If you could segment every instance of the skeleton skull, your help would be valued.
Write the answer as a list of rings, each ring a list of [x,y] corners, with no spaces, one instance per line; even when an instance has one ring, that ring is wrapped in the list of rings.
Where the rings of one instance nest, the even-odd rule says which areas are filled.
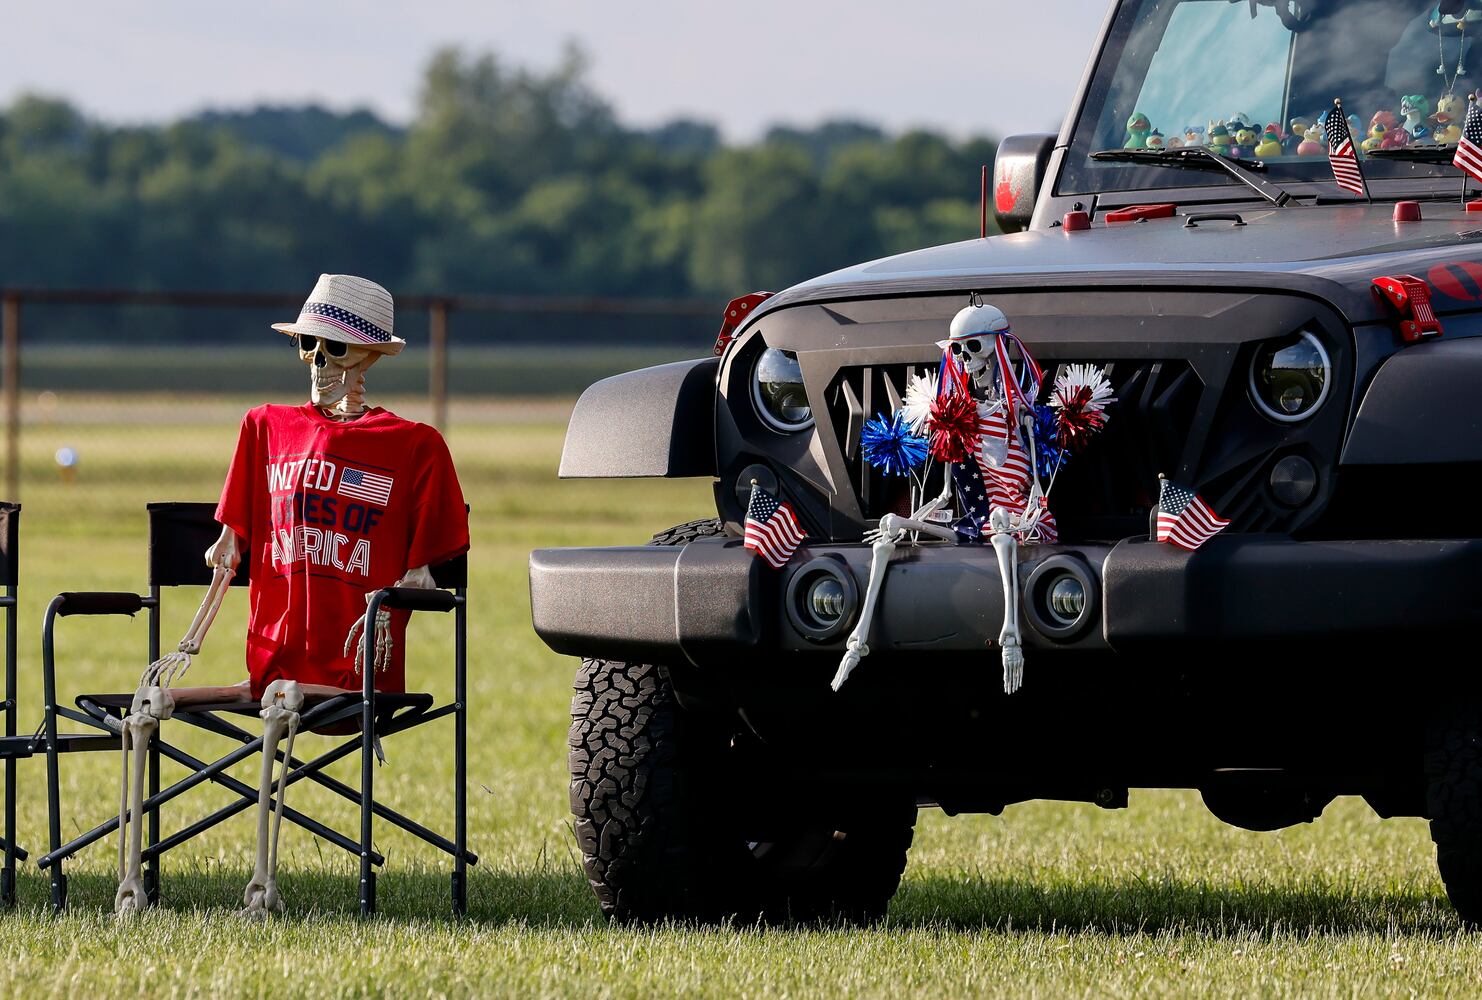
[[[993,351],[992,333],[982,336],[960,341],[952,341],[951,350],[961,359],[965,373],[977,381],[988,367]]]
[[[300,358],[311,370],[311,402],[324,409],[339,409],[348,413],[358,413],[363,407],[364,373],[381,355],[377,352],[341,341],[301,333],[295,338]]]
[[[955,314],[950,327],[950,339],[940,345],[950,347],[953,354],[961,360],[965,373],[981,387],[992,375],[991,361],[995,350],[995,337],[1009,330],[1009,323],[1003,312],[994,306],[975,301]]]

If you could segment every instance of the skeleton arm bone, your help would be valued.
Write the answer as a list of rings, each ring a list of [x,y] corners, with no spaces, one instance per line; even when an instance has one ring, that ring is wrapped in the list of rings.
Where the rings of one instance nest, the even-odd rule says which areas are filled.
[[[373,667],[377,673],[388,668],[391,662],[392,642],[390,627],[391,617],[389,611],[381,610],[377,616],[375,624],[375,655]],[[364,670],[364,646],[359,640],[365,624],[364,616],[358,616],[351,625],[345,641],[343,655],[354,653],[354,667],[357,674]],[[391,586],[398,588],[437,590],[437,584],[433,577],[429,566],[423,565],[408,570],[402,578]],[[366,601],[370,601],[372,594],[366,594]]]

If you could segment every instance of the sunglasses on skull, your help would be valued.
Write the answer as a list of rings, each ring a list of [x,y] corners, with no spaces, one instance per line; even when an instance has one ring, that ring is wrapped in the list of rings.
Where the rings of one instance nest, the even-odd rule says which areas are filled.
[[[349,345],[344,342],[308,335],[298,334],[297,339],[300,352],[306,354],[313,353],[321,343],[328,355],[335,357],[343,357],[347,352]]]
[[[964,342],[953,342],[951,345],[951,350],[954,355],[961,356],[965,351],[972,354],[977,354],[981,352],[982,348],[982,342],[978,339],[972,339]]]

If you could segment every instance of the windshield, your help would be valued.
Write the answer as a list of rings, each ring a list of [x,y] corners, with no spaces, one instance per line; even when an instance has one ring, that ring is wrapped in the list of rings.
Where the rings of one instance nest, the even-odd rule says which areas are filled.
[[[1084,103],[1058,187],[1061,194],[1228,184],[1229,177],[1090,159],[1096,150],[1170,148],[1205,144],[1230,156],[1263,160],[1274,183],[1324,183],[1338,193],[1328,165],[1320,118],[1341,98],[1355,144],[1367,151],[1457,141],[1469,94],[1482,85],[1482,51],[1472,54],[1473,43],[1482,39],[1482,0],[1205,0],[1123,0]],[[1460,178],[1451,166],[1364,158],[1364,174],[1371,181],[1399,178]]]

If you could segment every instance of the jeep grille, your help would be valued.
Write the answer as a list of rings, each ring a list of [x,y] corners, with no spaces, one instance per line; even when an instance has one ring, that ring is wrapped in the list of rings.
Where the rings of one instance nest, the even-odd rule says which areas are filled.
[[[1105,369],[1116,391],[1117,401],[1110,408],[1108,426],[1085,451],[1068,462],[1058,474],[1050,499],[1064,541],[1111,541],[1147,532],[1150,511],[1155,500],[1159,471],[1174,476],[1185,456],[1189,429],[1204,386],[1186,361],[1090,361]],[[927,371],[928,365],[881,365],[842,368],[825,394],[839,444],[867,520],[889,512],[909,512],[911,498],[904,479],[883,476],[861,460],[858,435],[863,421],[877,413],[890,413],[899,405],[910,373]],[[928,497],[941,489],[941,470],[937,469],[928,485]],[[1047,362],[1047,384],[1052,383],[1063,362]]]

